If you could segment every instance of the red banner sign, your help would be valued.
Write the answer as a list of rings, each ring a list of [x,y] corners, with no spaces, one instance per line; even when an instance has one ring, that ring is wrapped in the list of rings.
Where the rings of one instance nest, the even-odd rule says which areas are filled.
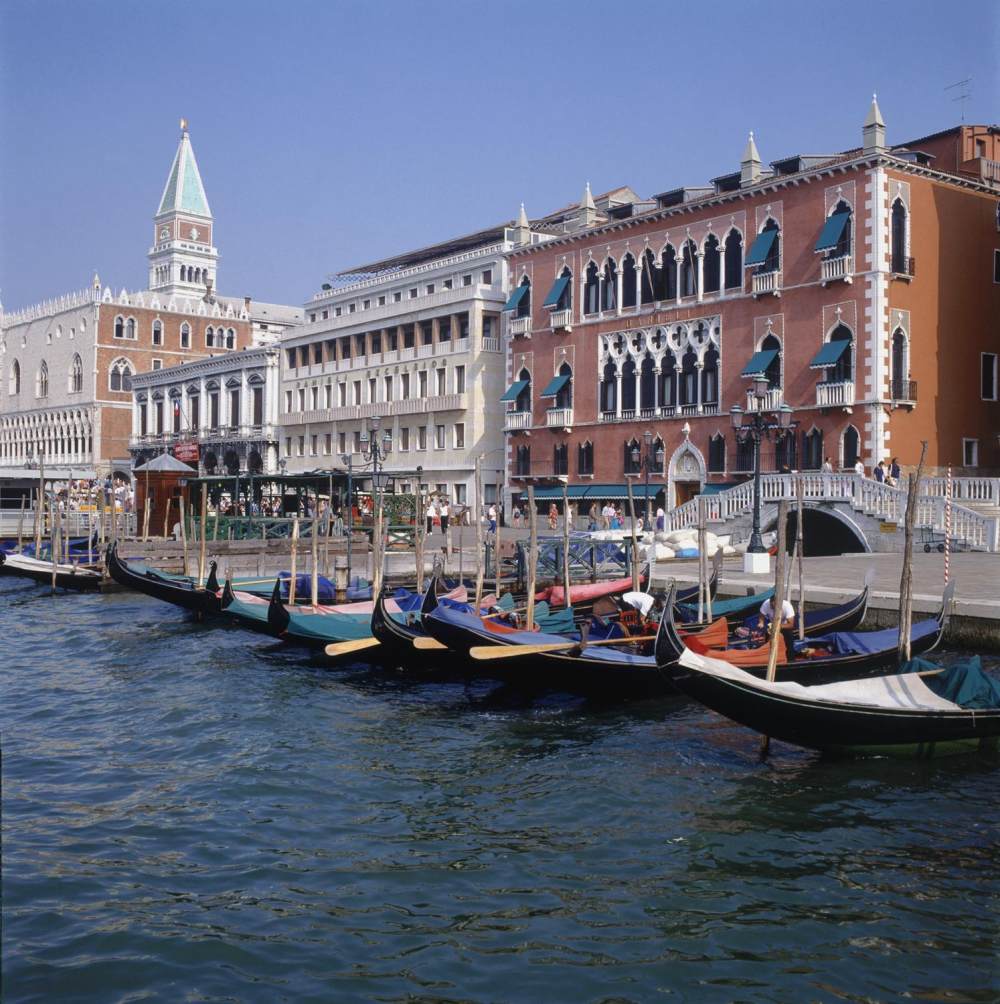
[[[199,460],[199,445],[196,443],[179,443],[174,445],[173,450],[173,454],[176,459],[185,463],[191,463],[197,465]]]

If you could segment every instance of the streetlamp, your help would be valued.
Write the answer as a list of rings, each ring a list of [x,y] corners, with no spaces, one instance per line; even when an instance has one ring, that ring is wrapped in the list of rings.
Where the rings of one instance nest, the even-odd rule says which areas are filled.
[[[631,456],[633,468],[638,467],[644,475],[644,484],[646,505],[645,516],[645,528],[649,529],[651,516],[651,506],[649,492],[649,478],[651,469],[662,472],[665,456],[662,444],[657,446],[655,453],[652,448],[653,440],[653,433],[648,428],[643,434],[645,448],[641,453],[638,446],[632,447]]]
[[[774,435],[776,443],[784,438],[791,428],[793,411],[787,404],[782,404],[776,413],[766,414],[762,407],[770,386],[767,377],[762,374],[754,378],[751,392],[756,406],[746,416],[738,404],[730,409],[731,422],[737,441],[743,443],[752,443],[754,450],[753,518],[751,534],[746,554],[745,571],[757,571],[760,561],[749,556],[766,554],[761,535],[761,495],[760,488],[761,466],[761,441]]]

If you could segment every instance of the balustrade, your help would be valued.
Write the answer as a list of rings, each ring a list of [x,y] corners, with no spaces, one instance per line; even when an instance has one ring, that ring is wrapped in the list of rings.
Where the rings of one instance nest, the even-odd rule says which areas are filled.
[[[550,315],[550,321],[553,331],[558,330],[571,330],[572,314],[571,310],[553,310]]]
[[[546,422],[547,426],[565,428],[571,427],[573,423],[573,408],[552,408],[547,410],[546,415]]]
[[[855,387],[853,381],[843,381],[841,382],[821,382],[816,385],[816,397],[817,407],[852,407],[855,402]]]
[[[505,431],[510,431],[530,429],[532,424],[532,413],[529,411],[513,411],[505,413],[504,428]]]
[[[752,293],[754,297],[767,294],[779,294],[781,286],[781,280],[782,274],[780,270],[775,270],[766,272],[755,272],[752,277]]]
[[[849,254],[833,258],[824,258],[821,262],[821,280],[824,285],[829,282],[840,280],[851,281],[853,273],[853,256]]]

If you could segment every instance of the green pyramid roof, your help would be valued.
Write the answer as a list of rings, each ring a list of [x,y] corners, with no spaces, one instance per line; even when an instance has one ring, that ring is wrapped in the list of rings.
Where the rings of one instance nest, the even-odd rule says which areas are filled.
[[[182,211],[211,219],[211,213],[197,164],[187,131],[183,131],[181,138],[160,203],[157,215],[175,211]]]

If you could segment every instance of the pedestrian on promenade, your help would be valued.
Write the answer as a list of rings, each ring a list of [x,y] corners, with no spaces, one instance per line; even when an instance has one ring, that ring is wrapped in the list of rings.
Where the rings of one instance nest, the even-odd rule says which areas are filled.
[[[873,476],[877,483],[885,483],[885,470],[884,461],[879,460],[873,470]]]
[[[665,529],[665,512],[663,508],[658,508],[656,514],[656,520],[655,527],[656,531],[663,532]]]
[[[488,510],[489,528],[489,532],[495,533],[497,528],[497,509],[495,504],[491,504]]]
[[[436,508],[433,498],[430,498],[426,510],[426,532],[428,536],[432,533],[434,521],[436,514]]]
[[[549,508],[548,515],[549,528],[552,530],[556,529],[558,525],[558,510],[555,503],[551,503]]]
[[[863,462],[861,458],[858,458],[854,466],[854,470],[857,475],[863,477],[865,474],[865,467]]]
[[[515,505],[513,509],[512,514],[514,528],[518,529],[521,527],[522,515],[519,506]]]
[[[886,483],[898,487],[901,476],[901,469],[898,461],[898,457],[893,457],[890,462],[887,476]]]
[[[439,511],[441,530],[442,534],[447,534],[450,510],[447,499],[442,499],[439,507]]]

